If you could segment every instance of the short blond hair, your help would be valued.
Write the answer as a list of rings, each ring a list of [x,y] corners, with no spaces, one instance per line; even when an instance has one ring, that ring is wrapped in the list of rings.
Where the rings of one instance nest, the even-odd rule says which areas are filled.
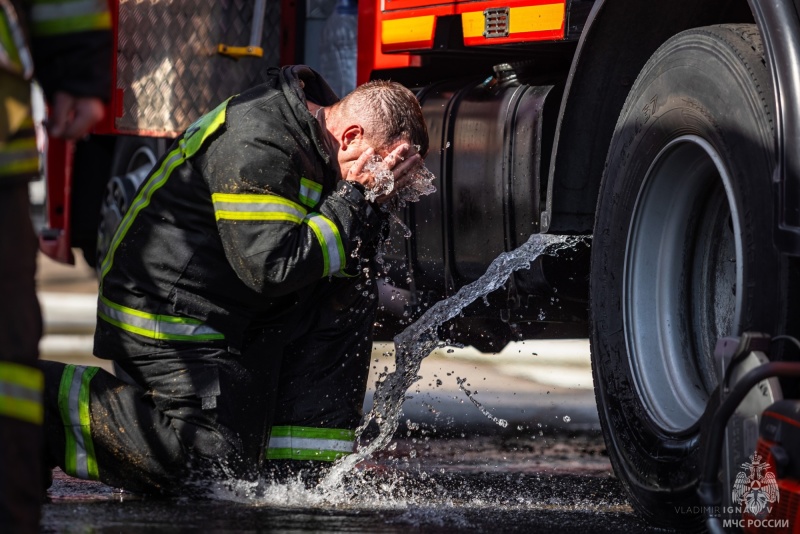
[[[385,80],[375,80],[363,84],[347,95],[337,105],[341,113],[346,116],[357,118],[364,128],[366,137],[378,149],[386,149],[402,140],[407,140],[418,147],[421,155],[426,155],[429,147],[429,141],[427,129],[419,102],[410,90],[398,83]]]

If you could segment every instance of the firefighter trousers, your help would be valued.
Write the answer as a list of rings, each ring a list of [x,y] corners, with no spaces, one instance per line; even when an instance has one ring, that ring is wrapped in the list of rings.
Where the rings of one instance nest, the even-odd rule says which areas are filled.
[[[31,224],[27,182],[0,188],[0,532],[21,533],[38,532],[40,508],[44,488],[42,474],[42,376],[37,367],[38,347],[42,326],[35,285],[36,258],[38,246]]]
[[[45,374],[45,426],[47,456],[51,466],[60,466],[66,473],[134,491],[169,493],[204,492],[206,480],[256,479],[277,462],[330,462],[353,451],[354,430],[360,422],[371,350],[372,328],[377,302],[375,284],[361,277],[324,279],[313,287],[280,320],[249,331],[241,351],[231,351],[223,341],[167,343],[145,356],[130,356],[116,361],[130,378],[128,383],[101,369],[42,361]]]

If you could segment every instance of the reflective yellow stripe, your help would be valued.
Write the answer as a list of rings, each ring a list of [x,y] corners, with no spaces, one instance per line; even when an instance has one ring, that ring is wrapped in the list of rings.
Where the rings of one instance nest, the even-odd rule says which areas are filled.
[[[423,16],[389,20],[383,20],[381,24],[381,40],[383,44],[396,44],[431,40],[433,36],[435,18],[432,14],[427,16]]]
[[[171,152],[162,162],[160,166],[151,176],[140,189],[118,227],[115,233],[108,251],[103,260],[100,279],[101,289],[103,280],[112,267],[115,253],[134,221],[139,212],[148,205],[153,194],[164,185],[175,168],[185,161],[180,147]]]
[[[121,329],[153,339],[184,341],[204,341],[225,339],[223,334],[195,319],[148,313],[114,303],[102,295],[98,305],[98,317],[107,322]]]
[[[300,188],[299,197],[302,203],[311,208],[315,207],[320,200],[323,185],[305,178],[301,178],[300,183]]]
[[[37,152],[37,144],[35,136],[33,137],[28,137],[11,140],[2,147],[2,150],[10,152],[21,152],[25,151],[30,152],[30,151]]]
[[[266,455],[267,459],[274,460],[281,459],[327,461],[331,462],[353,453],[355,435],[354,431],[347,429],[335,429],[292,426],[277,426],[272,428]]]
[[[44,378],[40,370],[35,368],[10,362],[0,362],[0,416],[4,416],[35,424],[41,424],[43,420],[42,394],[44,386]]]
[[[181,142],[182,149],[186,158],[190,158],[202,147],[206,140],[218,130],[225,123],[228,103],[234,97],[229,97],[210,112],[203,116],[194,123],[188,127]]]
[[[39,171],[40,161],[34,129],[27,132],[17,132],[21,136],[13,139],[0,147],[0,177],[5,176],[24,174],[34,174]],[[26,120],[20,127],[21,131],[32,127],[32,121]]]
[[[565,3],[556,3],[535,6],[513,7],[509,9],[509,36],[515,33],[519,33],[556,30],[562,27],[565,15]],[[482,37],[485,29],[484,11],[462,12],[462,25],[463,35],[465,38]]]
[[[187,129],[177,148],[163,158],[161,164],[150,176],[140,189],[122,220],[115,233],[108,251],[101,265],[100,284],[113,265],[113,259],[117,248],[124,238],[140,211],[149,205],[152,195],[166,183],[174,170],[188,158],[195,154],[207,139],[224,124],[226,115],[226,107],[230,97],[212,111],[199,119]]]
[[[323,261],[323,277],[328,275],[337,273],[346,266],[344,246],[337,226],[328,218],[320,214],[309,214],[304,221],[312,230],[315,234],[322,249]]]
[[[216,220],[284,221],[299,224],[303,221],[307,212],[302,206],[280,196],[269,194],[237,194],[215,193],[211,195],[214,207]]]
[[[83,479],[99,480],[99,470],[95,454],[91,432],[90,397],[90,382],[100,369],[96,367],[67,365],[63,371],[58,394],[58,406],[65,429],[66,444],[65,451],[65,472],[69,475]]]
[[[5,163],[2,162],[2,158],[0,156],[0,180],[2,180],[3,176],[20,175],[27,175],[36,174],[39,170],[39,164],[38,153],[37,155],[23,158],[19,158]]]

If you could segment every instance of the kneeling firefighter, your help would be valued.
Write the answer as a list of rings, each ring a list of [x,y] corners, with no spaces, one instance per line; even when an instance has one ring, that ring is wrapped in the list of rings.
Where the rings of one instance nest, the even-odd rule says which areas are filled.
[[[271,69],[268,82],[228,99],[188,128],[154,166],[121,222],[100,267],[100,290],[94,351],[97,357],[114,360],[129,378],[124,381],[98,368],[45,362],[45,424],[49,461],[71,475],[141,492],[176,492],[190,479],[233,478],[253,480],[271,467],[332,461],[353,451],[354,430],[360,419],[371,350],[372,328],[377,302],[372,257],[386,219],[377,205],[390,200],[391,194],[367,201],[367,192],[376,179],[367,163],[377,156],[392,170],[399,189],[421,162],[428,145],[427,131],[417,98],[399,84],[381,81],[366,83],[339,101],[324,81],[307,66]]]

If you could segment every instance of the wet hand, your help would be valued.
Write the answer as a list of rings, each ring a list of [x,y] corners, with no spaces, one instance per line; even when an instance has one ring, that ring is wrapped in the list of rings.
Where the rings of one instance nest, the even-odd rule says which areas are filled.
[[[423,164],[423,160],[421,156],[417,151],[415,147],[411,147],[407,144],[403,144],[397,148],[391,153],[384,160],[393,173],[395,181],[395,186],[392,192],[384,197],[383,203],[388,200],[393,196],[406,187],[416,170]]]
[[[373,164],[376,159],[380,162],[378,168],[392,173],[390,179],[393,183],[390,190],[384,194],[379,194],[374,198],[375,202],[382,204],[390,200],[406,185],[413,172],[422,163],[422,159],[415,149],[407,144],[401,144],[381,160],[380,156],[376,156],[375,151],[371,147],[365,150],[348,171],[347,180],[359,183],[369,190],[374,191],[379,184],[382,190],[385,190],[385,183],[376,184],[376,165]]]

